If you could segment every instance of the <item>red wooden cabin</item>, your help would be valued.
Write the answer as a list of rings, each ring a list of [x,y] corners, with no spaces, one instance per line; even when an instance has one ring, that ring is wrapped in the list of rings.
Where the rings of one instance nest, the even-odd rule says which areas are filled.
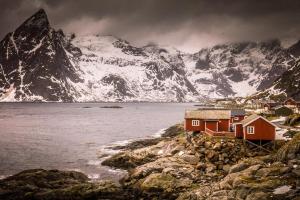
[[[254,114],[237,123],[235,123],[235,137],[240,138],[242,138],[248,140],[275,140],[276,129],[276,125],[275,125],[263,117],[258,115]]]
[[[234,123],[242,121],[245,117],[245,110],[243,109],[232,109],[231,112],[231,123]]]
[[[296,108],[297,104],[297,101],[296,100],[292,98],[288,98],[285,102],[284,100],[284,105],[289,106],[295,106]]]
[[[198,132],[203,132],[207,129],[217,132],[226,131],[230,131],[230,126],[231,114],[230,110],[223,110],[207,109],[204,109],[200,110],[192,110],[186,111],[185,116],[185,131]]]

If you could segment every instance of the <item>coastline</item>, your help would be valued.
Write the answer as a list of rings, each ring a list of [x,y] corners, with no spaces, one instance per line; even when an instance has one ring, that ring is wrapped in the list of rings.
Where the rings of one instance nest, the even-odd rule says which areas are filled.
[[[94,182],[85,175],[79,172],[67,172],[55,170],[46,170],[38,169],[25,171],[0,181],[0,198],[9,199],[29,199],[27,197],[49,199],[149,199],[226,199],[282,199],[286,197],[290,199],[296,199],[300,193],[300,133],[273,154],[260,151],[256,151],[247,146],[242,146],[241,141],[233,139],[220,140],[200,135],[191,138],[191,142],[187,142],[182,125],[176,125],[167,129],[161,137],[150,140],[140,140],[121,146],[116,147],[119,152],[108,158],[102,164],[117,169],[125,170],[129,173],[117,183],[105,180]],[[24,188],[24,184],[29,186]]]

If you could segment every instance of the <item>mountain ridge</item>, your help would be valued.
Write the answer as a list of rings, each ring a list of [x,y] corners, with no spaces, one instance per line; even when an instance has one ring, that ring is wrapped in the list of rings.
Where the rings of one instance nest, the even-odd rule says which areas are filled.
[[[274,83],[296,63],[300,47],[299,42],[287,49],[282,47],[279,40],[271,40],[263,42],[245,42],[217,45],[210,48],[204,48],[193,54],[185,53],[171,47],[164,47],[157,45],[147,45],[143,47],[136,47],[124,40],[111,36],[88,35],[88,36],[65,35],[62,30],[54,30],[50,24],[46,12],[42,9],[29,18],[13,32],[7,34],[0,43],[0,101],[50,101],[71,102],[106,101],[110,102],[119,101],[146,101],[169,102],[182,102],[201,101],[205,98],[232,97],[237,96],[247,96],[273,87]]]

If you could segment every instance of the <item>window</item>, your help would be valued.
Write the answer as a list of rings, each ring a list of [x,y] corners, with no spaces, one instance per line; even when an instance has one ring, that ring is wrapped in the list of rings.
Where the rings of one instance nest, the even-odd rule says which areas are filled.
[[[247,133],[250,134],[254,134],[254,126],[247,126]]]
[[[234,117],[235,122],[236,121],[239,120],[239,117]]]
[[[192,126],[200,126],[200,121],[198,120],[192,120]]]

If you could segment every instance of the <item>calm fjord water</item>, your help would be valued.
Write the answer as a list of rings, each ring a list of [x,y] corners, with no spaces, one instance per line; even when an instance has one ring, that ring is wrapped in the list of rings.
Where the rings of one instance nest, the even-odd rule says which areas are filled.
[[[121,173],[100,165],[100,160],[98,156],[104,153],[104,146],[123,141],[148,137],[159,131],[183,120],[184,110],[192,107],[192,104],[164,103],[123,103],[119,104],[95,103],[0,103],[0,177],[10,175],[26,169],[37,168],[68,170],[76,170],[81,171],[96,179],[116,178],[116,174]],[[100,108],[109,105],[119,105],[124,108],[118,109]]]

